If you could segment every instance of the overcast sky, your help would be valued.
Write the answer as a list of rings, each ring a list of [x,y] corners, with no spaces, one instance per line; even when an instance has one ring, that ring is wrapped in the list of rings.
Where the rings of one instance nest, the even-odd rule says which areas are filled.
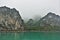
[[[58,15],[60,15],[60,2],[59,4],[60,0],[0,0],[0,6],[6,6],[11,8],[15,8],[19,11],[22,18],[25,19],[34,18],[34,16],[45,16],[48,12],[52,12]]]

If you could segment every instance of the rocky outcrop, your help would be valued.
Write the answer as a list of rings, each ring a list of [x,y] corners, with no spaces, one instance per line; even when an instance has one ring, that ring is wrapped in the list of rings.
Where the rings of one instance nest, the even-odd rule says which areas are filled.
[[[23,21],[19,13],[15,8],[11,9],[9,7],[3,6],[4,7],[0,7],[0,30],[23,30],[24,29],[23,25]]]

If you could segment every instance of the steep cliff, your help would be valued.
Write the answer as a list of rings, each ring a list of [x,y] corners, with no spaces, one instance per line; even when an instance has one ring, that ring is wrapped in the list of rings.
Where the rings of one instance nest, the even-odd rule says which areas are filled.
[[[23,30],[24,29],[23,25],[23,21],[18,11],[14,8],[12,9],[8,7],[4,6],[2,7],[0,7],[0,30]]]

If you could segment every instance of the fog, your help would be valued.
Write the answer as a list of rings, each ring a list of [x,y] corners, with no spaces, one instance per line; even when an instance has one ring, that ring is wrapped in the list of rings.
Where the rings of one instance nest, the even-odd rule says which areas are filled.
[[[0,6],[6,6],[11,8],[15,8],[19,11],[22,18],[24,19],[28,19],[33,18],[37,15],[42,17],[46,15],[48,12],[52,12],[58,15],[60,15],[60,0],[0,0]]]

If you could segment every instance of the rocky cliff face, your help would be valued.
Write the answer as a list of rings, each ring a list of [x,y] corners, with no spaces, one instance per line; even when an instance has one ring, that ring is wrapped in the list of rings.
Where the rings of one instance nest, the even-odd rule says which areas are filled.
[[[9,7],[3,6],[4,7],[0,7],[0,30],[23,30],[23,21],[19,13],[15,8],[11,9]]]
[[[40,25],[43,26],[60,26],[60,16],[57,15],[53,13],[50,12],[40,20]]]

